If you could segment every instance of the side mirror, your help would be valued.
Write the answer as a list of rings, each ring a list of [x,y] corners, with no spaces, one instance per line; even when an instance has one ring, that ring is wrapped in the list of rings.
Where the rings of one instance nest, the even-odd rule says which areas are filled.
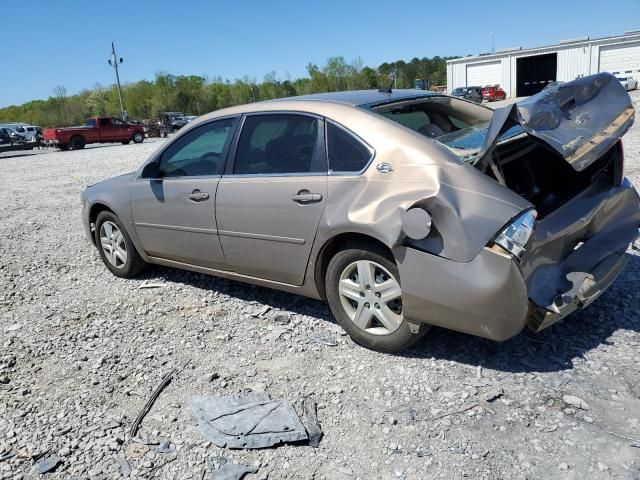
[[[161,178],[161,171],[159,166],[159,162],[157,160],[147,164],[142,170],[141,175],[144,178]]]

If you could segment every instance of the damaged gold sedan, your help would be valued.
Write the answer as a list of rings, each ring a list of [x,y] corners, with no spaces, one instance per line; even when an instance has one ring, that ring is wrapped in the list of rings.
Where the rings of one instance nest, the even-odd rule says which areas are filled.
[[[626,247],[639,235],[640,197],[623,174],[622,137],[634,121],[634,113],[629,96],[612,75],[600,74],[559,85],[518,103],[494,111],[461,99],[415,90],[337,92],[270,101],[220,110],[194,121],[160,149],[136,171],[88,187],[83,194],[83,223],[105,264],[116,276],[133,277],[147,262],[201,272],[327,300],[336,319],[358,344],[381,351],[396,351],[412,345],[432,324],[496,340],[512,338],[528,324],[538,331],[594,301],[624,268]]]

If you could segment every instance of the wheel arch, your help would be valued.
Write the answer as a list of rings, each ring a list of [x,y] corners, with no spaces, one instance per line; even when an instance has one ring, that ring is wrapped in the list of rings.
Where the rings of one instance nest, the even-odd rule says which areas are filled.
[[[395,262],[391,248],[375,237],[366,234],[353,232],[344,232],[332,237],[323,244],[316,258],[314,274],[314,280],[316,284],[318,293],[321,295],[322,299],[326,299],[325,282],[325,277],[329,263],[336,253],[347,248],[357,248],[376,251],[384,255]]]
[[[102,211],[108,211],[112,213],[117,216],[118,216],[116,212],[110,207],[105,203],[100,202],[96,202],[90,207],[89,214],[89,225],[93,233],[95,228],[95,224],[98,216]],[[93,234],[91,237],[92,242],[96,245],[95,237]]]

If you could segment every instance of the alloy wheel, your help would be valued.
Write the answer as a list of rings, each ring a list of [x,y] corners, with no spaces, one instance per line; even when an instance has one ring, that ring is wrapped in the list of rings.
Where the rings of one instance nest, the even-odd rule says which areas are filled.
[[[338,291],[343,308],[353,323],[359,328],[370,334],[379,335],[389,335],[398,329],[403,322],[402,303],[402,294],[400,284],[389,271],[379,264],[369,260],[359,260],[348,265],[343,271],[340,277]]]
[[[101,247],[106,257],[110,264],[117,268],[123,268],[127,261],[127,253],[125,240],[122,233],[116,224],[110,221],[104,221],[100,228],[100,239]]]

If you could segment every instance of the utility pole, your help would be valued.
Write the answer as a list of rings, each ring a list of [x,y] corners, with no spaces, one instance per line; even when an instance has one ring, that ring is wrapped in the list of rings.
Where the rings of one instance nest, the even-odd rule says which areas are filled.
[[[122,120],[125,121],[125,113],[123,103],[121,88],[119,76],[118,66],[123,63],[123,58],[121,57],[118,59],[116,56],[114,44],[112,41],[112,50],[111,59],[108,60],[109,65],[115,68],[115,71],[117,83],[121,113]]]
[[[492,30],[491,35],[491,49],[492,53],[495,53],[495,44],[494,33]]]

